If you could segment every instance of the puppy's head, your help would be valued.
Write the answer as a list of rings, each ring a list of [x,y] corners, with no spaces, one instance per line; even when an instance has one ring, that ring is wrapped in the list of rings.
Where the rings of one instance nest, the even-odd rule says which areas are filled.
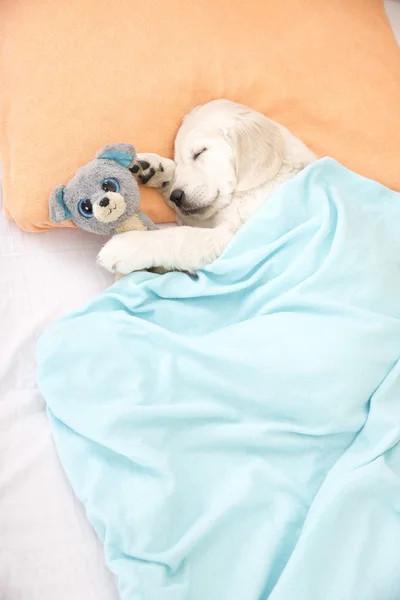
[[[241,105],[225,100],[216,100],[205,105],[197,107],[186,116],[178,132],[175,143],[175,156],[176,168],[174,180],[170,195],[169,202],[178,213],[184,217],[192,216],[198,219],[207,219],[231,202],[233,194],[248,191],[274,178],[281,166],[284,154],[284,141],[278,125],[261,114]]]

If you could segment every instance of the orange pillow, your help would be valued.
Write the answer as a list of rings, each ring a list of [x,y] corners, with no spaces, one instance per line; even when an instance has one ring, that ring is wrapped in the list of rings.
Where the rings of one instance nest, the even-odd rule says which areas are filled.
[[[108,142],[133,142],[139,150],[172,155],[174,134],[184,113],[193,106],[220,96],[244,103],[287,126],[319,155],[329,154],[353,170],[400,190],[399,148],[400,144],[400,54],[380,0],[197,0],[148,0],[138,3],[131,0],[70,0],[66,2],[33,2],[29,0],[2,0],[0,4],[1,83],[0,118],[0,155],[3,166],[5,210],[24,230],[35,231],[55,226],[49,222],[47,204],[50,191],[57,184],[68,181],[78,167],[93,158],[96,151]],[[172,214],[153,191],[142,190],[143,208],[155,222],[170,220]]]

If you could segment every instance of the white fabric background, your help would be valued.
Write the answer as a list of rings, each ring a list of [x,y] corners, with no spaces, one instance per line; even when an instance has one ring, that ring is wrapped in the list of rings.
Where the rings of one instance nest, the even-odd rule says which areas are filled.
[[[102,548],[86,519],[79,503],[75,500],[58,462],[48,428],[42,400],[36,387],[35,378],[34,349],[37,339],[47,324],[76,307],[112,283],[112,277],[95,267],[95,258],[102,241],[98,237],[72,230],[59,230],[40,235],[23,233],[1,213],[0,218],[0,600],[118,600],[114,582],[104,563]],[[387,0],[387,10],[400,42],[400,1]]]
[[[81,506],[76,502],[57,460],[48,428],[43,402],[35,385],[34,349],[36,341],[46,325],[103,289],[111,282],[111,277],[95,268],[95,257],[101,243],[99,238],[75,231],[55,231],[41,235],[23,233],[1,215],[0,220],[0,600],[112,600],[117,598],[113,579],[104,565],[102,548],[85,518]]]

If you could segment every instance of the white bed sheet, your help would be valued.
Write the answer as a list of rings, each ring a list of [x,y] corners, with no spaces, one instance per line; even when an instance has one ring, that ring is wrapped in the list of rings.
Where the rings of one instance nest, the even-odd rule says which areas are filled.
[[[102,290],[112,282],[112,277],[95,267],[95,258],[102,241],[98,237],[71,230],[59,230],[40,235],[23,233],[0,213],[0,600],[118,600],[114,581],[104,564],[102,548],[84,515],[82,507],[75,499],[57,459],[47,424],[43,403],[35,383],[34,350],[37,338],[48,324]],[[387,10],[400,42],[400,1],[387,0]]]
[[[40,235],[23,233],[2,215],[0,220],[0,596],[2,600],[117,600],[114,581],[104,564],[102,548],[84,516],[82,508],[73,495],[57,460],[45,415],[43,402],[36,387],[35,378],[34,351],[36,340],[47,324],[79,305],[111,283],[112,277],[96,268],[95,258],[102,241],[98,237],[71,230],[55,231]]]

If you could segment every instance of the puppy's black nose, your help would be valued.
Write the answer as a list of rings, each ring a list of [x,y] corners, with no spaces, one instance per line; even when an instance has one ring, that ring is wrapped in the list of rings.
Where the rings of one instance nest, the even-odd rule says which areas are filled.
[[[179,206],[185,201],[185,192],[181,189],[177,189],[173,190],[170,196],[170,201]]]
[[[99,203],[100,206],[103,207],[107,207],[109,204],[109,199],[106,197],[104,197]]]

